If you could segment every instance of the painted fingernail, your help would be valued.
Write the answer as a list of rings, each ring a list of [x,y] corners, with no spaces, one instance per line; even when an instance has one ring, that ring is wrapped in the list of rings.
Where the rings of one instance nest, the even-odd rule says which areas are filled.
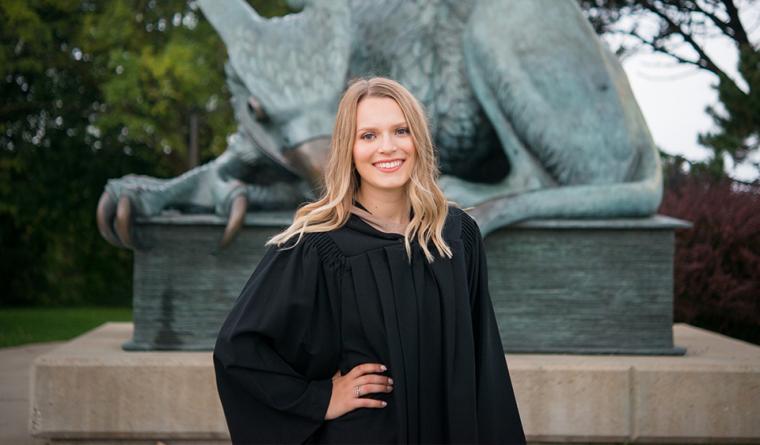
[[[387,406],[387,402],[383,401],[382,404],[382,406]]]
[[[387,367],[385,365],[381,365],[381,370],[383,371],[387,370]]]
[[[391,378],[388,379],[389,384],[393,384],[393,379]]]

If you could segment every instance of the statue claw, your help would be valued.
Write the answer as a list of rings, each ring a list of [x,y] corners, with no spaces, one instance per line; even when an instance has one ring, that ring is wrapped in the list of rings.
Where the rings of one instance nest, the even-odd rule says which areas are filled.
[[[108,242],[116,247],[125,248],[126,246],[121,242],[116,234],[113,230],[111,223],[116,212],[116,205],[107,192],[104,192],[101,196],[98,203],[96,214],[96,221],[98,229],[102,237]]]
[[[229,219],[219,246],[222,249],[227,247],[236,236],[240,230],[244,222],[247,209],[248,201],[245,195],[235,197],[232,203]]]
[[[131,249],[134,249],[134,244],[131,235],[131,225],[132,207],[130,199],[127,195],[122,195],[119,200],[116,211],[115,229],[118,236],[124,246]]]

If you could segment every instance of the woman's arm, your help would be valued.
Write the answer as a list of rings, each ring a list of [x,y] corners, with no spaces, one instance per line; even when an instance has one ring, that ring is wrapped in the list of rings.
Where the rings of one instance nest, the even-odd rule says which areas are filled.
[[[472,318],[475,348],[479,443],[516,444],[524,445],[526,441],[511,381],[488,286],[487,263],[484,243],[477,223],[467,214],[463,212],[462,229],[462,236],[466,251],[471,302]]]
[[[340,332],[331,299],[338,290],[336,272],[322,262],[315,247],[305,239],[294,247],[283,250],[273,246],[269,248],[246,284],[219,332],[214,352],[214,362],[218,390],[233,443],[303,443],[323,424],[332,392],[332,377],[338,368],[340,355]]]

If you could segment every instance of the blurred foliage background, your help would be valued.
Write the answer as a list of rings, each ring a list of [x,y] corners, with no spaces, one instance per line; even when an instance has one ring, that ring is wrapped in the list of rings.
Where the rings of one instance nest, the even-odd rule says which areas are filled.
[[[225,46],[194,3],[186,0],[3,0],[0,4],[0,218],[0,305],[74,305],[89,304],[127,306],[131,304],[132,253],[106,244],[97,231],[93,212],[107,179],[131,173],[171,178],[222,153],[235,126],[224,79]],[[251,1],[265,17],[289,12],[284,1]],[[192,119],[196,119],[199,153],[195,160],[187,154]]]
[[[94,211],[107,179],[131,173],[162,177],[176,176],[221,154],[235,125],[224,80],[225,46],[192,0],[3,0],[0,4],[0,281],[0,306],[131,306],[132,252],[111,247],[98,235]],[[627,34],[639,43],[615,48],[619,55],[644,47],[671,54],[678,61],[716,74],[721,110],[709,109],[718,129],[699,138],[716,156],[700,164],[662,154],[668,190],[660,212],[695,222],[695,229],[678,234],[676,269],[676,321],[684,321],[759,343],[758,273],[760,252],[758,222],[758,184],[737,184],[725,175],[723,161],[725,154],[740,162],[758,148],[760,123],[760,59],[757,47],[751,44],[731,0],[716,2],[628,0],[578,0],[597,31],[602,35]],[[710,61],[698,42],[712,31],[731,37],[740,56],[738,69],[747,88],[742,88]],[[265,17],[291,13],[284,0],[248,0]],[[647,17],[660,25],[647,36],[624,19]],[[677,50],[674,41],[692,39],[691,58]],[[189,148],[193,130],[198,142],[198,151]]]

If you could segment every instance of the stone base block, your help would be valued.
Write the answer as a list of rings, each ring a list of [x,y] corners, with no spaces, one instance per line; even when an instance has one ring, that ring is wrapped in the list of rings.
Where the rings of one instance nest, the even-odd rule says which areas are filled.
[[[219,328],[241,290],[265,252],[264,242],[290,224],[293,212],[257,212],[246,215],[245,224],[233,243],[223,250],[218,248],[227,220],[214,215],[175,215],[169,214],[148,218],[138,218],[135,223],[135,235],[141,248],[134,251],[133,312],[134,327],[133,336],[122,346],[127,350],[138,351],[161,350],[212,351]]]
[[[646,218],[567,220],[532,220],[513,225],[489,234],[485,240],[488,262],[489,285],[505,352],[510,353],[539,353],[682,355],[685,351],[673,343],[673,275],[674,231],[690,226],[687,222],[659,215]]]
[[[486,238],[489,284],[505,351],[509,353],[543,353],[679,355],[685,351],[672,343],[674,230],[690,226],[686,222],[658,215],[649,218],[588,220],[532,220],[499,229]],[[290,224],[293,212],[255,212],[246,216],[245,224],[234,243],[220,252],[217,247],[227,221],[214,215],[165,215],[136,220],[135,235],[143,247],[134,253],[134,333],[123,347],[128,350],[212,350],[221,323],[264,253],[266,240]]]
[[[508,354],[507,358],[526,434],[530,443],[760,443],[760,347],[683,324],[674,324],[674,335],[677,343],[688,348],[685,356]],[[134,334],[132,323],[107,323],[36,359],[32,369],[30,429],[33,436],[51,444],[157,444],[220,444],[229,442],[221,406],[217,396],[210,352],[125,352],[120,345]]]
[[[188,441],[193,444],[208,443],[229,443],[229,437],[215,386],[211,352],[125,352],[121,347],[133,334],[133,323],[107,323],[36,359],[32,367],[30,431],[34,437],[45,438],[55,443],[82,440],[86,443],[140,443],[144,440],[153,445],[159,440]]]

